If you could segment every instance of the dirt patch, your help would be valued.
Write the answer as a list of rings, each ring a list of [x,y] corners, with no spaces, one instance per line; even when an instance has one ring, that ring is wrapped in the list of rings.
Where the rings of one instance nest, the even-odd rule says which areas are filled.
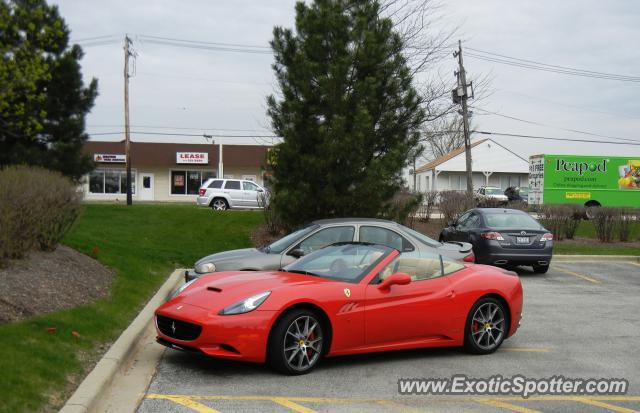
[[[7,267],[0,270],[0,323],[12,322],[31,317],[37,315],[90,303],[109,294],[109,288],[115,274],[95,260],[70,248],[60,245],[54,252],[33,251],[24,259],[11,261]]]
[[[419,220],[415,220],[414,223],[413,229],[422,233],[432,238],[433,239],[438,240],[441,232],[445,225],[444,224],[441,219],[435,219],[431,218],[428,222],[424,222]]]

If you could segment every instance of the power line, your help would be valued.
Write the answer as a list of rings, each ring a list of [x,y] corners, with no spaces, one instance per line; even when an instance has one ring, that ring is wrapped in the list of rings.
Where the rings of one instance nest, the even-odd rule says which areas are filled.
[[[621,145],[640,146],[640,141],[636,141],[636,143],[593,140],[564,138],[530,135],[518,134],[511,133],[495,132],[475,130],[471,132],[485,135],[504,136],[524,138],[533,139],[545,140],[560,141],[570,142],[591,143]]]
[[[130,131],[131,134],[144,135],[176,136],[203,137],[205,134],[201,133],[200,134],[182,133],[154,132],[152,131]],[[260,135],[256,134],[248,135],[240,135],[218,134],[206,134],[208,136],[215,137],[242,138],[280,138],[279,136],[273,135]],[[100,136],[117,135],[121,135],[125,132],[119,131],[121,132],[101,132],[88,134],[91,136]]]
[[[247,48],[234,47],[212,46],[205,45],[184,43],[168,41],[149,39],[141,37],[141,40],[147,43],[161,45],[184,48],[204,50],[215,51],[220,51],[235,52],[253,54],[271,55],[272,51]]]
[[[243,44],[229,43],[211,42],[207,41],[199,41],[166,37],[157,36],[142,34],[137,35],[143,39],[150,39],[168,41],[194,44],[215,46],[220,47],[238,47],[245,48],[266,49],[270,51],[272,49],[268,46],[258,45]]]
[[[624,141],[632,142],[636,142],[640,143],[640,140],[604,135],[592,132],[568,128],[560,127],[539,122],[520,118],[514,116],[508,115],[498,112],[492,111],[477,107],[473,107],[474,109],[482,111],[486,113],[521,122],[535,125],[540,126],[552,128],[565,131],[570,132],[593,136]]]
[[[534,65],[533,64],[521,63],[516,61],[490,57],[468,52],[465,54],[472,58],[484,61],[497,63],[515,67],[523,68],[541,71],[575,76],[600,79],[621,81],[625,82],[640,83],[640,77],[622,77],[615,75],[606,75],[594,74],[586,72],[566,70]]]
[[[261,129],[242,129],[226,128],[194,127],[163,126],[149,125],[144,125],[138,124],[136,125],[131,125],[131,127],[138,128],[162,129],[177,130],[211,130],[215,131],[236,132],[256,132]],[[124,126],[120,124],[91,124],[93,125],[86,125],[91,128],[119,128]]]
[[[541,66],[545,66],[553,68],[572,71],[597,75],[616,77],[636,80],[640,80],[640,77],[636,76],[621,75],[617,74],[595,71],[581,69],[558,65],[544,63],[536,61],[518,58],[496,53],[473,48],[467,46],[467,49],[475,51],[484,54],[495,56],[506,59],[518,61]]]

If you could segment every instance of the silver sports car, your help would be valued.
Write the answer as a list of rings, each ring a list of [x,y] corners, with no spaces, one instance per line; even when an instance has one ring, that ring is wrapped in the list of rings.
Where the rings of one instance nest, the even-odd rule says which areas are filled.
[[[375,219],[344,218],[346,219],[335,219],[317,220],[265,247],[241,249],[215,253],[202,258],[195,263],[194,269],[185,271],[185,280],[189,281],[211,272],[242,270],[276,270],[289,264],[308,253],[334,243],[355,241],[386,245],[401,251],[404,256],[419,256],[432,248],[436,248],[444,255],[454,259],[471,262],[475,260],[471,244],[464,242],[438,242],[412,229],[391,221]]]

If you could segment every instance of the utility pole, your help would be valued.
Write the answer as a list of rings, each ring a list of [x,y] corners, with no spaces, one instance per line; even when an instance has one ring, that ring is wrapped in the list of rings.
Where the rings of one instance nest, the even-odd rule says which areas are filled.
[[[126,193],[127,205],[132,205],[131,165],[130,138],[129,109],[129,58],[132,54],[130,49],[131,41],[127,35],[125,35],[124,44],[124,92],[125,138],[125,149],[126,171]]]
[[[461,42],[459,39],[459,50],[453,53],[453,56],[458,58],[459,69],[455,73],[457,77],[457,86],[453,93],[453,102],[461,104],[461,112],[463,119],[463,125],[465,145],[466,166],[467,180],[467,192],[469,196],[472,196],[473,191],[472,162],[470,140],[467,100],[469,97],[467,92],[467,88],[472,85],[466,83],[466,75],[463,62]],[[472,90],[472,94],[471,98],[473,98],[473,88]]]

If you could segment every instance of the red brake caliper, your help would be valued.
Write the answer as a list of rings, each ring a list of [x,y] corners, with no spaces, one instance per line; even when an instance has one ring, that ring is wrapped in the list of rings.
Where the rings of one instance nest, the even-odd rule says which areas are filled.
[[[311,332],[309,335],[308,340],[311,341],[315,339],[315,332]],[[309,353],[312,351],[308,346],[306,350],[307,354],[308,359],[309,358],[313,355]]]

